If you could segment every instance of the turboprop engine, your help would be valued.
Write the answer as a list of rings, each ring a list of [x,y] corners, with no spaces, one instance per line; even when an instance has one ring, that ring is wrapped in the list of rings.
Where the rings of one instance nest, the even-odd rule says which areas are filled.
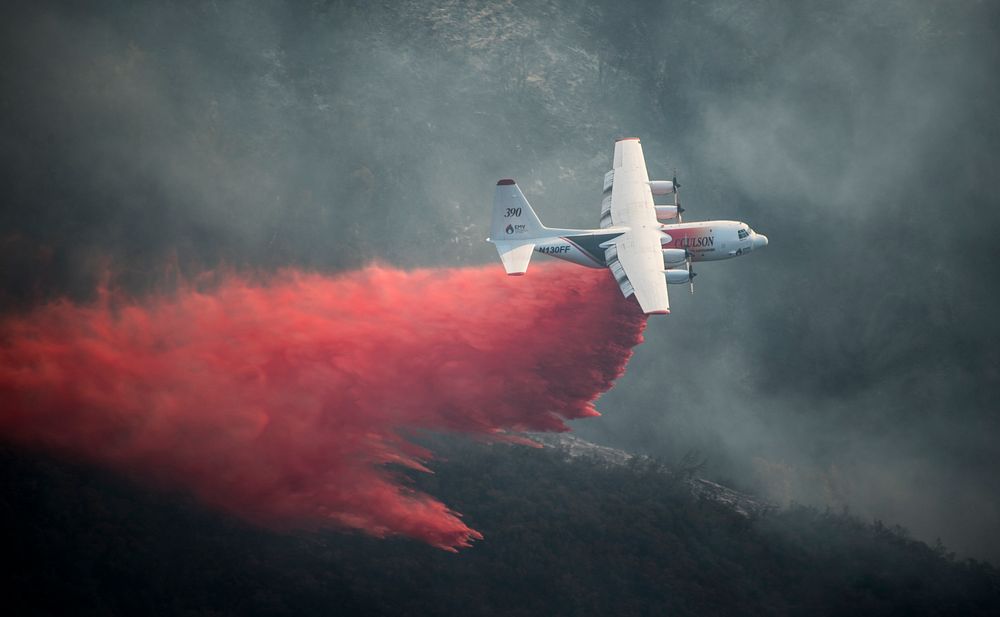
[[[685,249],[667,248],[662,250],[664,264],[666,268],[669,268],[681,265],[686,262],[688,255],[688,251]]]
[[[670,268],[665,270],[666,280],[668,284],[682,284],[689,283],[692,277],[691,272],[686,268]]]
[[[667,220],[675,218],[678,214],[679,207],[675,205],[655,205],[656,217],[659,220]]]
[[[672,180],[662,180],[648,181],[648,185],[653,196],[664,195],[673,195],[673,204],[654,205],[657,219],[661,221],[668,220],[676,218],[678,222],[682,222],[681,214],[685,211],[680,202],[679,190],[681,186],[677,180],[676,173]]]
[[[674,193],[675,189],[674,181],[666,180],[668,181],[649,181],[650,189],[653,195],[665,195]]]

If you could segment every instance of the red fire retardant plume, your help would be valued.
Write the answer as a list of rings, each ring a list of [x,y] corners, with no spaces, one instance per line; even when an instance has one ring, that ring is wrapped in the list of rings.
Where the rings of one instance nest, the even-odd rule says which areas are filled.
[[[378,266],[334,277],[284,270],[263,283],[227,274],[207,292],[193,286],[140,300],[104,299],[89,306],[62,301],[0,320],[0,439],[97,463],[164,486],[191,491],[204,502],[262,524],[347,526],[378,536],[400,533],[451,551],[481,537],[445,505],[404,485],[387,462],[422,470],[430,453],[400,437],[415,428],[502,437],[501,431],[564,431],[564,420],[597,415],[592,403],[622,372],[634,346],[640,342],[645,319],[632,300],[625,300],[606,271],[539,263],[526,277],[508,278],[496,267],[403,271]]]

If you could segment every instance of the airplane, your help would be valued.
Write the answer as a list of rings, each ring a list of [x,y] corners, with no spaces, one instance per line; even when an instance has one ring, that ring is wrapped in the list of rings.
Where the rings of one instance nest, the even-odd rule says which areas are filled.
[[[670,314],[667,284],[688,284],[693,294],[693,262],[722,260],[745,255],[768,245],[768,238],[739,221],[721,220],[683,223],[678,179],[650,181],[639,138],[620,138],[615,143],[612,169],[605,174],[600,229],[563,229],[544,226],[513,179],[502,179],[497,182],[494,197],[490,241],[496,246],[507,275],[525,275],[533,253],[537,252],[589,267],[610,269],[625,298],[634,296],[645,314]],[[655,205],[653,195],[672,195],[672,204]],[[676,218],[676,223],[662,223]]]

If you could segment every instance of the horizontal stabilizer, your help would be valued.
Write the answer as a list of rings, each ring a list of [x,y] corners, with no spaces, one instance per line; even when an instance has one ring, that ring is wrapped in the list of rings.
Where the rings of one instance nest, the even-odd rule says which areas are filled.
[[[509,275],[522,275],[526,272],[536,243],[523,243],[504,241],[494,241],[496,247],[506,272]]]

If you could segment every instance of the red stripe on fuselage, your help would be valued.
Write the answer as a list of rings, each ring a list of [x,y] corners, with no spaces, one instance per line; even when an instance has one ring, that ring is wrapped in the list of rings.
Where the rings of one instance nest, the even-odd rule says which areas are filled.
[[[668,248],[674,248],[687,249],[693,252],[702,252],[710,249],[715,251],[715,236],[711,228],[701,227],[690,227],[686,228],[671,228],[664,231],[672,238],[670,242],[663,247]]]

